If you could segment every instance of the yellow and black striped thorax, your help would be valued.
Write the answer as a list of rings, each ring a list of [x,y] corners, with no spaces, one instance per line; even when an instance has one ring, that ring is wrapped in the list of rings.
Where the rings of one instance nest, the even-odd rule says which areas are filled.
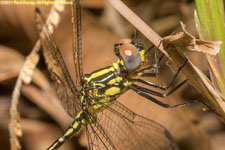
[[[93,103],[97,102],[106,103],[107,105],[107,101],[109,103],[114,100],[120,95],[127,90],[130,83],[126,78],[124,78],[120,72],[120,69],[117,63],[113,63],[113,65],[108,67],[103,68],[99,70],[95,71],[90,74],[86,74],[84,77],[84,84],[83,89],[85,92],[87,98],[88,96],[91,100],[92,98]]]
[[[142,66],[144,65],[145,59],[145,49],[140,42],[134,40],[126,39],[122,39],[122,40],[114,45],[114,52],[118,57],[119,58],[118,63],[120,67],[122,72],[133,72],[137,70]]]

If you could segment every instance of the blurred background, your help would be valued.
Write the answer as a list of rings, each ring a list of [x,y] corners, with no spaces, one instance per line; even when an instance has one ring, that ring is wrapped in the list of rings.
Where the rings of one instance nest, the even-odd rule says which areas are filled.
[[[24,62],[25,58],[31,51],[38,39],[38,33],[36,29],[34,18],[34,8],[38,6],[46,17],[51,6],[37,5],[0,5],[0,121],[0,149],[5,150],[10,149],[9,144],[9,133],[8,129],[9,113],[12,92],[19,72]],[[225,150],[225,127],[216,114],[209,110],[201,103],[195,103],[189,106],[171,109],[165,109],[139,96],[131,91],[129,91],[117,99],[124,104],[134,112],[153,120],[161,124],[167,128],[174,137],[181,150]],[[43,57],[40,51],[40,59],[31,84],[22,87],[19,108],[21,115],[21,122],[23,135],[20,139],[23,150],[40,150],[45,149],[57,138],[62,134],[64,129],[73,121],[62,108],[55,94]],[[140,33],[119,14],[104,0],[82,0],[83,46],[84,52],[83,56],[84,60],[84,72],[89,73],[97,69],[110,65],[117,60],[113,52],[114,43],[121,38],[134,38],[141,39],[147,49],[151,44]],[[137,1],[127,0],[123,0],[127,5],[162,37],[181,31],[179,22],[182,21],[186,26],[188,31],[197,37],[193,16],[195,5],[194,0],[141,0]],[[60,49],[72,75],[74,75],[74,70],[72,54],[72,42],[71,37],[72,33],[70,4],[63,13],[60,13],[61,19],[59,26],[55,30],[54,37]],[[198,91],[187,82],[185,85],[170,96],[162,101],[171,105],[199,99],[204,99]],[[171,63],[165,57],[160,64],[159,77],[147,79],[159,84],[166,85],[171,80],[176,70]],[[60,149],[63,150],[83,150],[87,149],[87,141],[84,132],[77,134]],[[203,71],[207,74],[207,65],[203,54],[186,52],[187,56]],[[184,75],[180,74],[178,80],[173,86],[185,79]]]

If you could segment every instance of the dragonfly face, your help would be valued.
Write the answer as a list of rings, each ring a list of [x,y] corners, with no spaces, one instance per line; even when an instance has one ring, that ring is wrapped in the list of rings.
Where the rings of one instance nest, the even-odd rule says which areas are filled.
[[[119,64],[122,72],[127,72],[127,73],[136,71],[142,66],[143,66],[145,59],[145,50],[141,43],[138,42],[134,40],[126,39],[122,39],[122,40],[114,45],[114,53],[118,56],[119,60]]]

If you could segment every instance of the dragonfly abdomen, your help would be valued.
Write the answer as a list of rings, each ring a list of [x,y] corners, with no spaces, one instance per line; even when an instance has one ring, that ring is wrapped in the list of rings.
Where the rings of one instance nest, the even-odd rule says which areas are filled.
[[[47,150],[54,150],[58,149],[61,145],[63,145],[64,142],[70,138],[71,138],[71,136],[81,130],[86,124],[86,118],[84,116],[84,112],[85,111],[81,110],[80,113],[77,114],[76,118],[72,124],[65,130],[64,134],[55,141]]]

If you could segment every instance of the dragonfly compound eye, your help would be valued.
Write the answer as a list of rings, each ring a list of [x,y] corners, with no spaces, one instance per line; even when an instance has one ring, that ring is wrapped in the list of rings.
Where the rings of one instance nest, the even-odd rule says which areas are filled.
[[[128,43],[126,43],[122,45],[119,49],[120,55],[123,61],[125,66],[128,71],[133,71],[137,69],[141,64],[141,57],[139,51],[139,50],[135,45]]]

